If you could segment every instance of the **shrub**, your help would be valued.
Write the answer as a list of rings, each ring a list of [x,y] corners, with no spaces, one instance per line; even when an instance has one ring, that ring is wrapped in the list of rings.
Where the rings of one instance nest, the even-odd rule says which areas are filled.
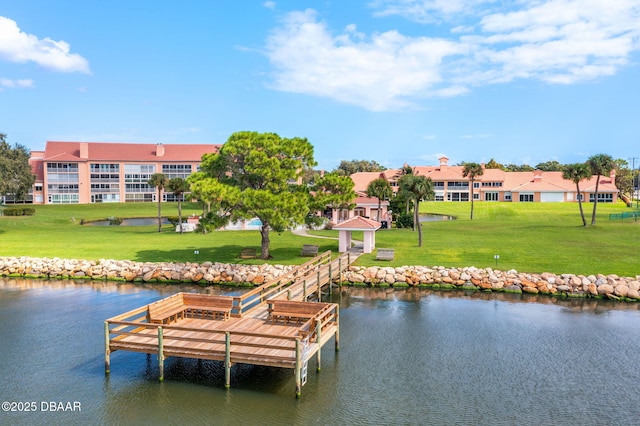
[[[413,214],[401,213],[400,215],[399,213],[396,223],[396,227],[399,228],[413,228],[414,218],[413,219]]]
[[[30,207],[12,207],[10,208],[5,208],[4,211],[4,215],[7,216],[31,216],[35,215],[35,209]]]

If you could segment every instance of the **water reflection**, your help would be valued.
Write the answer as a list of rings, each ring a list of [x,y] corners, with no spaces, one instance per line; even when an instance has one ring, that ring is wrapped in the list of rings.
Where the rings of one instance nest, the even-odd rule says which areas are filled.
[[[103,320],[178,291],[241,292],[247,289],[234,288],[80,281],[76,280],[45,281],[0,278],[0,393],[5,400],[81,401],[81,413],[0,413],[1,424],[355,424],[481,424],[502,425],[525,424],[635,424],[639,418],[640,374],[634,363],[640,343],[640,304],[584,299],[563,299],[537,295],[407,289],[343,287],[335,290],[331,298],[340,304],[341,350],[337,354],[330,343],[322,352],[322,371],[315,374],[315,359],[309,362],[309,377],[299,400],[294,399],[294,380],[292,370],[242,365],[233,366],[231,390],[224,389],[224,368],[218,362],[171,358],[166,361],[165,382],[158,382],[157,356],[119,351],[112,354],[110,376],[104,374]]]

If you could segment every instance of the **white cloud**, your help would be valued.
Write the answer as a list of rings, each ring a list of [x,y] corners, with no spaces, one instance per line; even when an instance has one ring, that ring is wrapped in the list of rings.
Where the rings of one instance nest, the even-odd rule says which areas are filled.
[[[272,31],[267,41],[266,52],[274,68],[271,86],[277,90],[321,96],[376,111],[397,109],[414,106],[420,98],[458,96],[469,92],[471,87],[510,82],[519,79],[529,79],[555,84],[570,84],[613,75],[631,62],[631,55],[640,50],[640,0],[522,0],[511,2],[499,2],[492,0],[377,0],[370,3],[378,16],[400,15],[417,22],[450,24],[449,38],[407,36],[396,30],[366,34],[358,31],[356,24],[349,24],[337,35],[311,10],[289,13],[278,28]]]
[[[74,53],[70,53],[70,45],[63,41],[55,41],[49,38],[40,39],[33,35],[22,32],[15,21],[4,17],[0,16],[0,59],[16,63],[34,62],[46,69],[61,72],[75,72],[90,73],[88,61],[80,55]]]
[[[262,6],[268,9],[275,9],[276,5],[277,4],[273,1],[265,1]]]
[[[0,78],[0,86],[8,88],[31,88],[35,87],[33,80],[27,79],[23,79],[13,80],[4,78]]]
[[[427,92],[443,81],[439,67],[445,57],[464,53],[460,44],[442,39],[422,37],[406,37],[395,31],[374,34],[364,39],[354,26],[347,26],[346,31],[337,36],[331,36],[325,23],[317,21],[317,14],[311,10],[289,13],[283,26],[272,33],[267,41],[267,53],[276,70],[273,85],[278,90],[328,97],[350,104],[358,105],[374,111],[404,107],[412,104],[410,98]]]
[[[457,15],[464,14],[464,15],[477,13],[478,7],[484,4],[492,3],[496,0],[375,0],[370,2],[369,6],[375,9],[374,15],[381,17],[393,15],[398,15],[416,22],[423,23],[427,23],[440,22],[444,20],[448,20]]]

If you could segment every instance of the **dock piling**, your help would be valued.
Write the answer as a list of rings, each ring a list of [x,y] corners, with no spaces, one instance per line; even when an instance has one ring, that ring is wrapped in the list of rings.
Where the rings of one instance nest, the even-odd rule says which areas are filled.
[[[109,343],[110,339],[110,333],[108,320],[104,322],[105,342],[105,374],[109,374],[110,372],[110,347]]]
[[[231,347],[230,332],[226,330],[225,335],[225,388],[230,389],[230,378],[231,360],[230,362],[231,356]]]
[[[163,347],[164,345],[163,330],[162,326],[158,326],[158,352],[159,374],[159,380],[162,381],[164,380],[164,358]]]

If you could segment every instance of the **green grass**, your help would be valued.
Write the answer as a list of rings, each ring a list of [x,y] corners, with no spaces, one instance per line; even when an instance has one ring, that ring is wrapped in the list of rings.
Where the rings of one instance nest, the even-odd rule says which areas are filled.
[[[545,272],[582,274],[613,273],[623,276],[640,275],[640,224],[632,220],[608,221],[608,214],[629,211],[623,204],[598,204],[597,226],[582,227],[577,204],[569,203],[475,203],[474,221],[469,220],[470,203],[429,203],[421,203],[421,212],[454,215],[458,220],[424,223],[423,228],[423,247],[417,248],[417,232],[401,229],[379,230],[376,234],[376,246],[395,248],[394,262],[375,262],[375,253],[362,256],[357,263],[361,265],[414,265],[458,267],[469,266],[496,267],[494,255],[499,254],[497,269],[536,273]],[[150,203],[36,206],[36,215],[32,217],[0,217],[0,256],[20,256],[95,259],[108,258],[141,261],[195,261],[194,250],[199,250],[198,261],[258,264],[264,263],[261,259],[241,260],[237,257],[242,247],[253,247],[260,251],[260,236],[258,231],[218,231],[205,235],[192,233],[178,234],[167,224],[159,234],[156,226],[134,227],[100,227],[79,225],[81,220],[100,220],[110,216],[125,217],[156,217],[158,205]],[[289,232],[279,233],[271,232],[271,264],[299,264],[309,259],[300,257],[302,244],[320,244],[320,252],[338,249],[338,241],[299,237]],[[199,205],[184,203],[183,216],[201,212]],[[177,205],[169,203],[162,205],[162,215],[177,215]],[[337,231],[315,231],[323,235],[337,237]],[[592,204],[586,203],[584,212],[590,218]],[[354,238],[361,239],[362,233],[354,233]]]
[[[163,225],[161,234],[157,232],[157,225],[136,227],[100,226],[80,225],[81,221],[101,220],[111,216],[123,218],[138,217],[157,217],[157,204],[148,203],[35,206],[37,215],[30,217],[0,217],[0,256],[17,256],[74,258],[83,259],[115,259],[156,262],[192,262],[196,260],[194,249],[199,251],[197,260],[228,263],[261,264],[266,261],[258,259],[239,260],[240,249],[253,246],[259,254],[261,239],[259,231],[217,231],[204,235],[196,233],[177,234],[171,225]],[[300,257],[302,244],[318,244],[320,252],[331,250],[337,252],[338,246],[336,241],[296,236],[289,232],[280,233],[270,232],[271,264],[297,264],[309,259]],[[201,213],[201,208],[197,204],[183,203],[183,216]],[[162,203],[162,215],[177,216],[177,203]]]
[[[364,266],[386,264],[391,266],[414,265],[457,267],[464,266],[489,267],[496,268],[495,254],[500,255],[496,269],[535,273],[546,272],[584,274],[613,273],[623,276],[634,276],[640,273],[640,224],[630,220],[609,222],[608,215],[630,210],[623,204],[598,204],[596,226],[583,227],[579,214],[578,205],[571,203],[474,203],[474,220],[470,221],[470,203],[421,202],[421,212],[452,215],[458,218],[452,221],[428,222],[423,224],[423,246],[419,248],[417,231],[402,229],[380,230],[376,233],[376,246],[395,248],[394,262],[381,263],[375,260],[375,252],[361,257],[357,263]],[[593,204],[588,203],[583,205],[589,224]],[[337,231],[321,231],[325,235],[337,236]]]

